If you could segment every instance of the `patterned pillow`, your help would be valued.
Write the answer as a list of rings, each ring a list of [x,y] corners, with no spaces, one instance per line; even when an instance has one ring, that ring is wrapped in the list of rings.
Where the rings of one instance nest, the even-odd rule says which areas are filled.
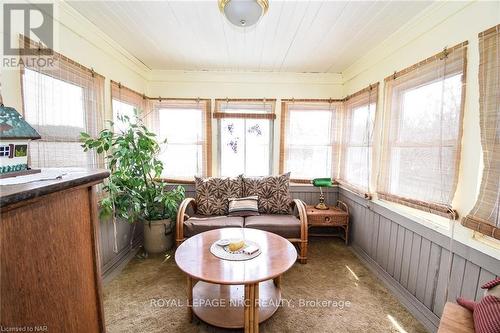
[[[258,196],[258,201],[259,213],[270,214],[291,214],[291,209],[290,205],[292,200],[289,189],[290,173],[277,176],[271,176],[259,178],[249,178],[243,177],[243,196]]]
[[[209,216],[212,215],[228,215],[228,198],[241,197],[242,191],[242,177],[240,176],[234,178],[216,178],[211,177],[205,178],[195,177],[195,199],[197,206],[197,214]]]
[[[229,216],[238,216],[242,217],[251,216],[255,216],[259,215],[258,208],[258,196],[249,196],[251,197],[235,198],[229,198]]]

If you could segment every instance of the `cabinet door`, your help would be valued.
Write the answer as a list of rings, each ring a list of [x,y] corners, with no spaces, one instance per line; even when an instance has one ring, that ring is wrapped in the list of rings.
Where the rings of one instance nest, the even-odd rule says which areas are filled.
[[[1,272],[0,323],[3,327],[20,326],[42,327],[46,326],[49,332],[99,332],[104,330],[104,326],[100,296],[100,280],[95,241],[92,191],[92,187],[81,187],[51,194],[19,204],[15,209],[3,211],[0,226],[0,260]]]

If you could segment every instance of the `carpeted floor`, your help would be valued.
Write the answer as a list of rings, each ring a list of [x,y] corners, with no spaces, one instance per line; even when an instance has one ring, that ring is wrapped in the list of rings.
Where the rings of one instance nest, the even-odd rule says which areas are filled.
[[[340,240],[328,238],[315,238],[310,241],[309,260],[305,266],[297,263],[283,276],[283,298],[287,300],[269,320],[260,325],[260,332],[393,332],[397,333],[426,332],[422,325],[406,310]],[[140,332],[231,332],[212,327],[197,320],[189,323],[185,306],[186,290],[186,278],[176,266],[173,256],[164,262],[163,256],[146,259],[133,259],[118,276],[104,287],[104,304],[107,330],[111,333]],[[337,301],[325,307],[314,306],[313,301]]]

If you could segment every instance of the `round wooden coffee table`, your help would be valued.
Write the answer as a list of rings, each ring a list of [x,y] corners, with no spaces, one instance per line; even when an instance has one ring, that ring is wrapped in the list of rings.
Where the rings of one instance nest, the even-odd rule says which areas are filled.
[[[194,236],[181,243],[176,251],[175,258],[177,265],[188,277],[188,313],[191,319],[193,312],[201,320],[215,326],[227,328],[244,328],[245,332],[258,332],[260,323],[271,317],[280,305],[281,295],[281,275],[293,265],[297,258],[297,253],[294,247],[288,240],[275,234],[254,229],[244,228],[224,228],[205,232]],[[234,261],[221,259],[213,255],[210,251],[211,245],[218,239],[242,238],[259,243],[262,253],[253,259],[242,261]]]

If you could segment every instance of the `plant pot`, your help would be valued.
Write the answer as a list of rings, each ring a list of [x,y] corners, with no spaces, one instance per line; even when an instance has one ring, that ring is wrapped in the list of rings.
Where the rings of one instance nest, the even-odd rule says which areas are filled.
[[[144,248],[148,254],[152,254],[163,253],[167,250],[171,249],[173,245],[174,241],[173,236],[173,230],[170,219],[160,220],[152,221],[144,223]]]

